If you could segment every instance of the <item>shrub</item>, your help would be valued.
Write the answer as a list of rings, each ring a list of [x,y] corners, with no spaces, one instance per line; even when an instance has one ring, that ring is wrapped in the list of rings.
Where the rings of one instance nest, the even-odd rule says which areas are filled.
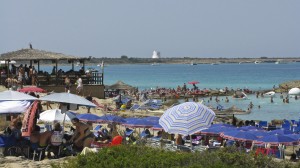
[[[123,145],[114,147],[101,149],[98,153],[92,153],[85,155],[80,155],[67,161],[68,162],[61,165],[56,165],[56,167],[76,168],[95,167],[104,167],[114,168],[112,167],[129,168],[131,167],[136,168],[148,168],[191,167],[197,167],[213,168],[217,167],[228,168],[237,168],[241,167],[254,168],[264,167],[269,168],[274,167],[278,168],[285,167],[299,167],[299,163],[298,165],[283,161],[279,162],[274,161],[272,158],[260,155],[255,157],[254,153],[247,153],[239,151],[235,148],[225,148],[214,151],[197,152],[193,153],[183,152],[173,152],[144,146],[132,145],[134,146],[126,145]]]

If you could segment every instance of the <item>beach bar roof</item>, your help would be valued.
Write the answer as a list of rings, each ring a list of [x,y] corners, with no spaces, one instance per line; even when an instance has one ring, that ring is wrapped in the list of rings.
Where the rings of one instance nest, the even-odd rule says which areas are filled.
[[[23,49],[15,51],[14,51],[1,54],[0,60],[18,60],[22,61],[37,60],[81,60],[88,59],[86,58],[78,57],[67,55],[60,53],[51,52],[42,50],[34,49]]]

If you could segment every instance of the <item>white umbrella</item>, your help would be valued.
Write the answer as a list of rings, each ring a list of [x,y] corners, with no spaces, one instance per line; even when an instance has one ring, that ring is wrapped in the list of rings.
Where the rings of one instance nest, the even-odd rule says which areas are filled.
[[[0,114],[3,113],[22,113],[24,112],[30,107],[31,103],[30,101],[0,101]]]
[[[96,107],[96,105],[88,100],[80,96],[74,94],[68,93],[62,92],[64,93],[53,93],[40,98],[40,100],[45,101],[50,101],[54,102],[67,103],[80,105],[92,107]]]
[[[186,102],[172,107],[165,111],[164,113],[159,120],[159,123],[163,128],[166,132],[175,134],[177,133],[185,136],[187,135],[191,135],[202,130],[207,128],[210,127],[211,123],[215,117],[215,113],[210,109],[204,105],[194,102]]]
[[[300,89],[298,88],[294,88],[290,89],[291,90],[287,93],[290,95],[300,95]]]
[[[27,101],[33,100],[37,100],[37,98],[27,94],[16,91],[8,90],[6,91],[0,92],[0,101],[18,101],[29,100]]]
[[[62,122],[64,121],[64,117],[65,117],[65,121],[66,121],[70,122],[71,120],[72,119],[76,117],[77,116],[68,111],[67,113],[66,111],[66,117],[65,114],[61,113],[61,110],[59,109],[49,109],[51,110],[47,110],[41,113],[40,112],[40,116],[39,120],[41,121],[50,122]]]

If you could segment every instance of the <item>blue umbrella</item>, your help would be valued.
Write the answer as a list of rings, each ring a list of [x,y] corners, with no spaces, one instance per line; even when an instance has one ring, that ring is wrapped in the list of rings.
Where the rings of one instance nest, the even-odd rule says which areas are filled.
[[[159,123],[167,133],[177,133],[185,136],[187,135],[191,135],[200,131],[206,128],[209,128],[215,116],[215,114],[212,110],[205,106],[205,105],[194,102],[186,102],[172,107],[165,111],[164,113],[159,120]]]
[[[238,130],[248,131],[251,130],[262,130],[262,128],[260,128],[253,126],[241,126],[243,127],[239,127]]]
[[[131,121],[138,119],[135,117],[128,117],[130,118],[125,118],[125,123]]]
[[[97,122],[100,118],[100,117],[94,114],[87,113],[85,114],[81,114],[77,115],[77,117],[79,120],[84,121]]]
[[[266,131],[262,130],[251,130],[247,131],[251,133],[252,134],[253,134],[258,137],[261,137],[269,135],[270,134]]]
[[[151,116],[143,118],[150,121],[157,121],[161,118],[160,117],[154,116]]]
[[[284,144],[285,145],[294,145],[297,141],[298,143],[298,139],[293,138],[288,136],[277,134],[273,135],[271,135],[265,136],[257,140],[257,143],[270,143],[272,145]]]
[[[293,132],[289,130],[282,129],[279,129],[270,131],[269,132],[270,135],[279,134],[283,135],[288,134],[293,134]]]
[[[208,135],[219,135],[220,133],[236,129],[237,128],[229,127],[211,127],[207,129],[201,131],[201,134]]]
[[[148,128],[153,127],[153,123],[144,119],[140,118],[135,118],[137,119],[132,119],[128,121],[128,119],[126,123],[123,123],[124,126],[136,128]]]
[[[216,123],[218,124],[212,124],[210,128],[215,127],[235,127],[235,126],[228,124],[220,123]]]
[[[153,123],[154,124],[159,124],[159,121],[160,117],[155,116],[151,116],[149,117],[145,117],[144,119]]]
[[[249,131],[245,131],[233,130],[235,131],[230,131],[222,133],[221,137],[232,140],[248,141],[258,140],[257,139],[259,138],[253,134]]]
[[[155,124],[157,125],[153,125],[152,129],[155,130],[163,130],[163,127],[159,124]]]
[[[287,134],[284,136],[287,136],[291,138],[295,139],[299,141],[300,139],[300,134]]]
[[[123,123],[127,121],[122,117],[114,115],[105,115],[101,116],[98,120],[100,122],[105,122],[112,123],[110,122]]]

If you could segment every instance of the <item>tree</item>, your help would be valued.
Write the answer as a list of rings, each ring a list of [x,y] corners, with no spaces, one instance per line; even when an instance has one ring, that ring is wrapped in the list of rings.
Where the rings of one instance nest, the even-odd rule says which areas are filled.
[[[127,59],[129,58],[125,55],[123,55],[122,54],[121,59]]]

